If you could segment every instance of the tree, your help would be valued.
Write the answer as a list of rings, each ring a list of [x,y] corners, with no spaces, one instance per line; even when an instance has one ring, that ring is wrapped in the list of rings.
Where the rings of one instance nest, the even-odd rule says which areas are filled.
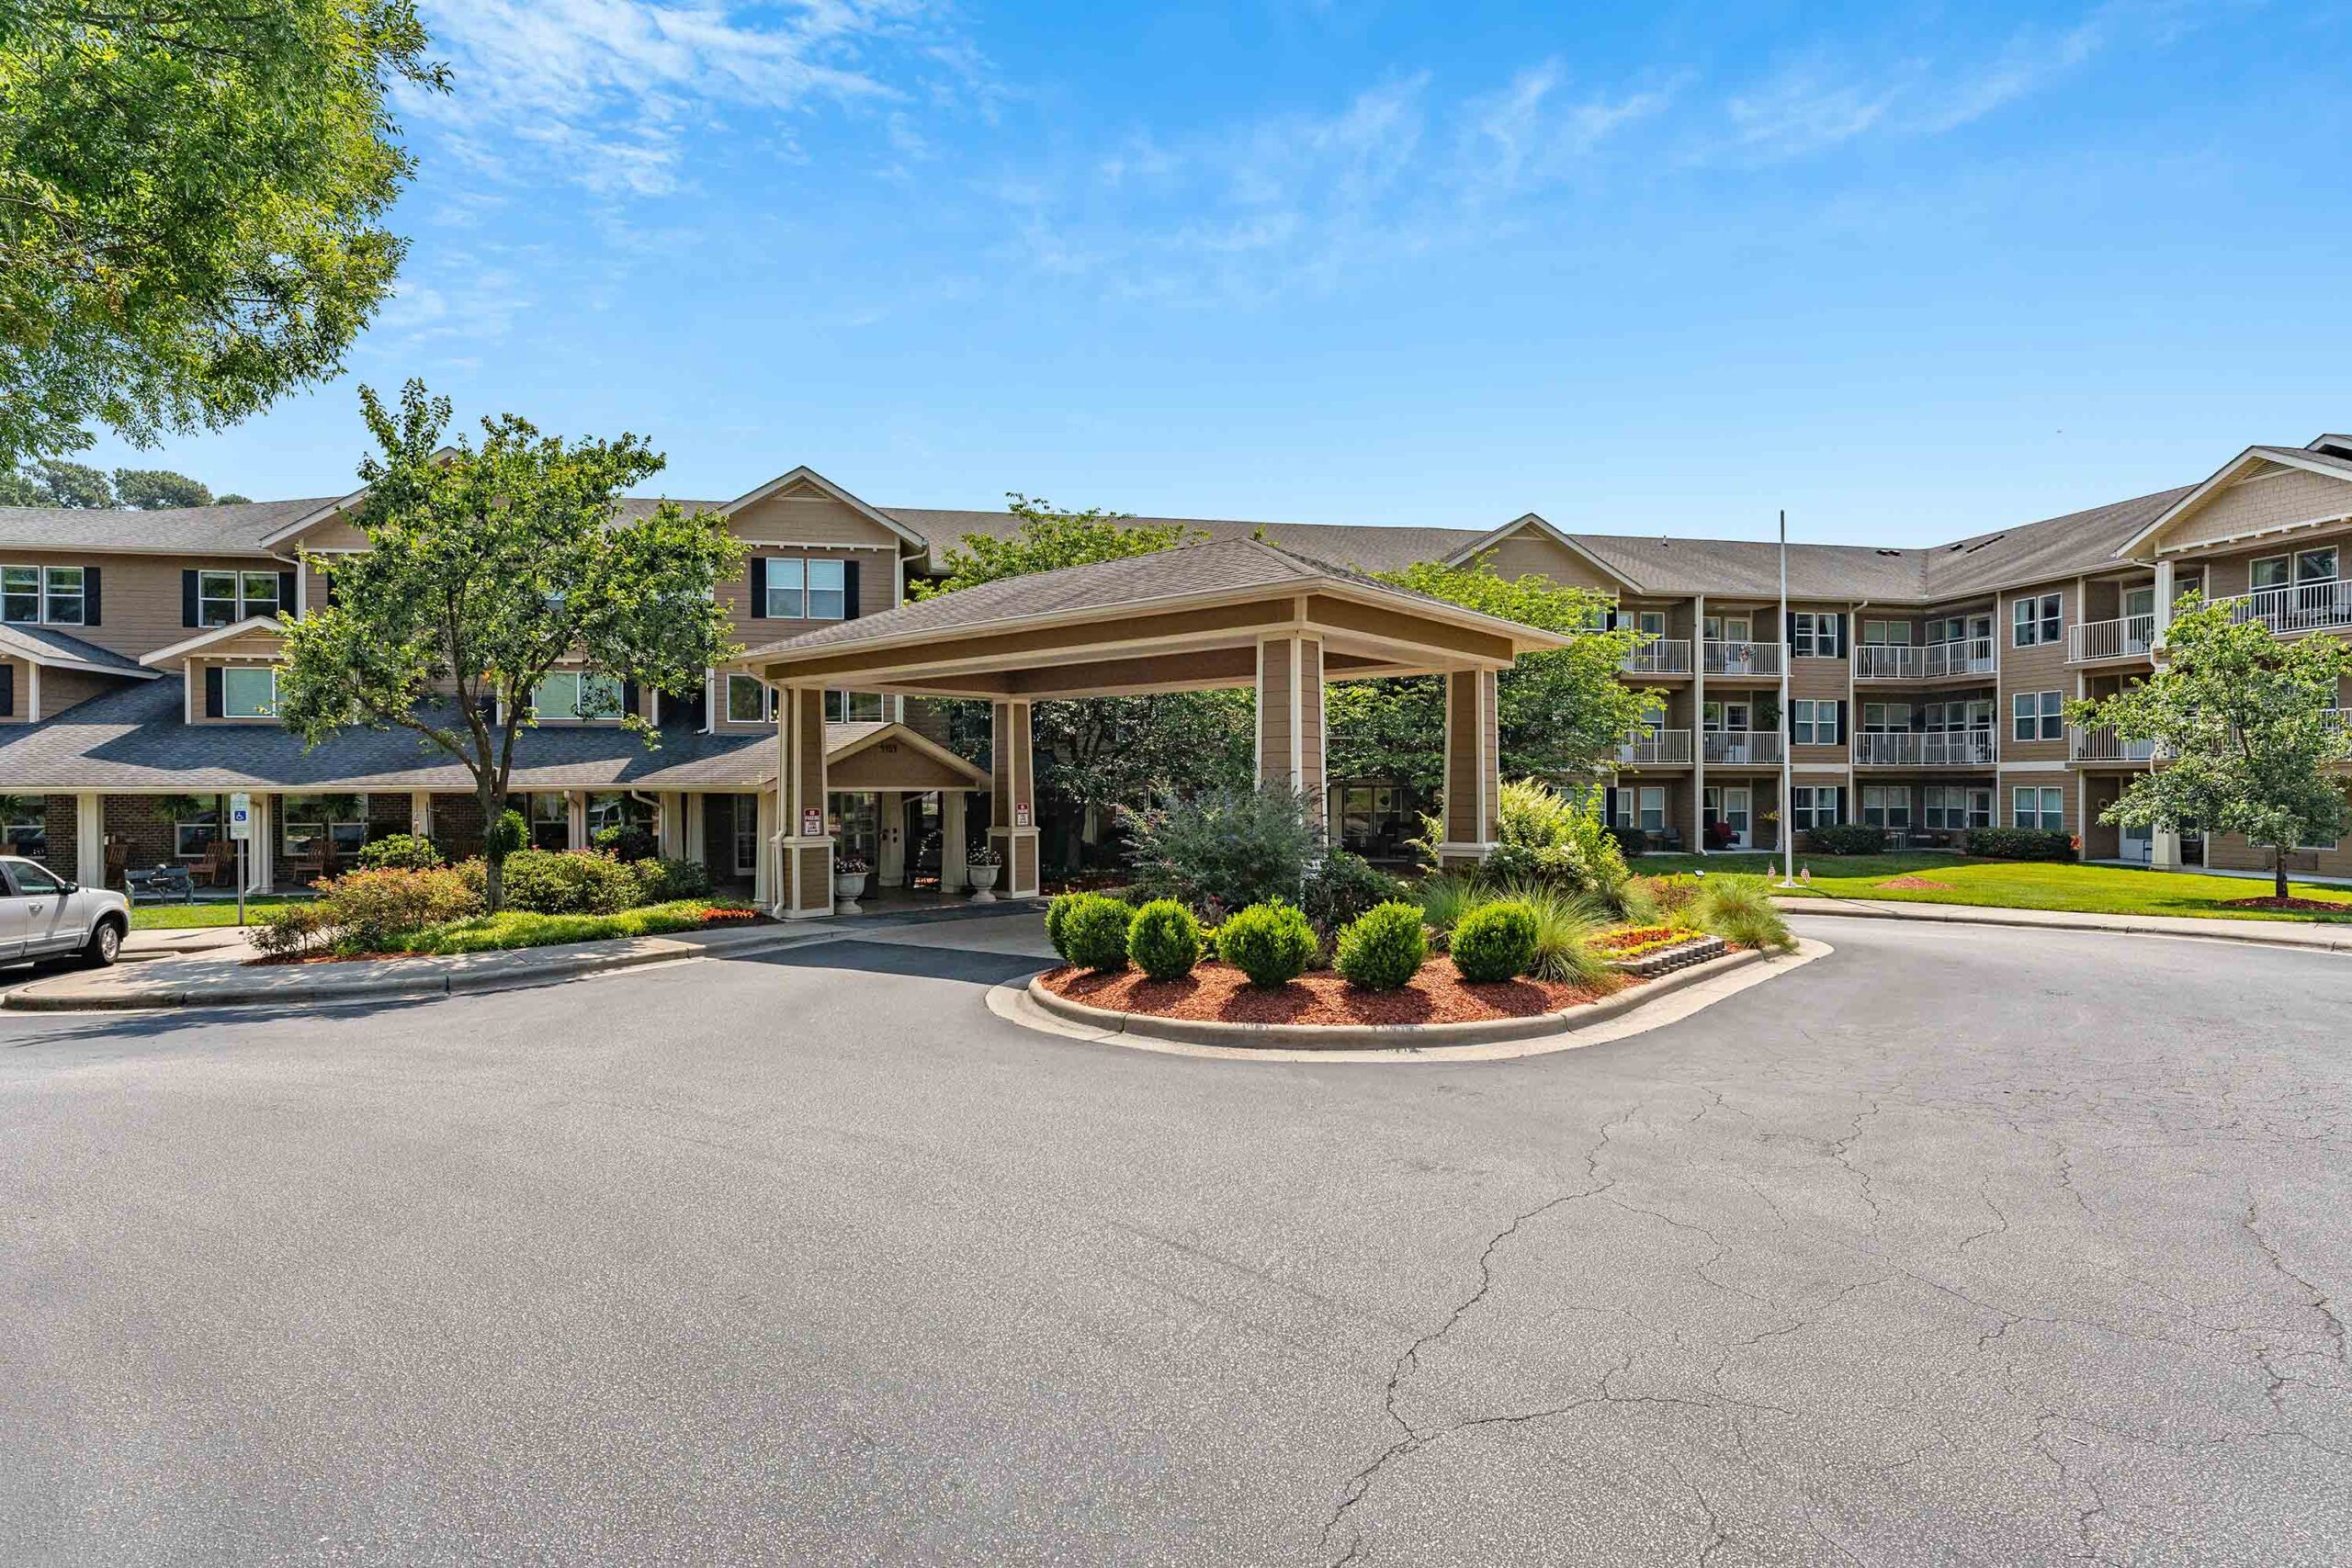
[[[381,221],[413,167],[387,98],[395,83],[443,91],[447,71],[424,58],[427,40],[412,0],[175,0],[175,4],[98,6],[85,0],[14,0],[0,6],[0,467],[85,447],[97,423],[142,446],[169,432],[224,426],[338,370],[342,355],[390,292],[404,244]]]
[[[2155,761],[2098,818],[2103,824],[2150,829],[2193,823],[2209,832],[2234,832],[2272,852],[2275,895],[2290,896],[2286,858],[2297,845],[2341,839],[2348,823],[2344,782],[2333,766],[2346,758],[2346,733],[2334,714],[2342,678],[2352,671],[2352,646],[2323,635],[2282,642],[2258,619],[2233,624],[2230,611],[2192,594],[2183,598],[2162,644],[2155,672],[2111,697],[2068,704],[2067,721],[2086,728],[2110,728],[2120,740],[2152,742]]]
[[[215,499],[208,487],[190,477],[170,470],[119,468],[114,470],[114,493],[117,505],[134,510],[157,510],[209,505]]]
[[[31,477],[22,472],[0,468],[0,506],[16,507],[39,507],[46,504],[46,492]]]
[[[90,466],[59,459],[46,459],[34,464],[31,475],[42,496],[39,504],[71,509],[106,509],[114,506],[114,495],[110,482],[104,472]]]
[[[1249,692],[1211,691],[1039,702],[1031,710],[1041,811],[1080,831],[1089,814],[1105,819],[1115,809],[1250,782],[1252,701]],[[1006,537],[968,534],[941,559],[949,575],[935,583],[909,587],[912,597],[930,597],[1003,578],[1147,554],[1198,541],[1206,536],[1178,524],[1136,525],[1103,509],[1059,512],[1046,502],[1012,493],[1008,507],[1022,524]],[[984,704],[955,704],[949,709],[951,744],[977,761],[986,757],[989,718]]]
[[[250,504],[252,501],[251,497],[237,492],[225,492],[213,498],[216,504]]]
[[[1467,568],[1424,563],[1382,576],[1385,581],[1475,611],[1555,631],[1579,634],[1566,649],[1524,656],[1498,679],[1498,711],[1502,775],[1558,780],[1589,780],[1611,773],[1624,738],[1652,717],[1659,705],[1655,694],[1629,686],[1619,678],[1624,658],[1643,638],[1637,630],[1598,630],[1611,604],[1606,596],[1533,576],[1504,580],[1483,560]],[[1331,777],[1393,779],[1430,794],[1441,787],[1445,716],[1442,683],[1434,677],[1354,682],[1332,686],[1326,698]]]
[[[333,602],[287,624],[277,700],[281,722],[313,746],[350,726],[409,729],[469,768],[486,828],[504,815],[518,736],[533,724],[533,693],[558,663],[612,685],[681,690],[737,651],[713,590],[742,570],[746,550],[714,513],[685,513],[668,502],[640,520],[619,522],[617,498],[664,463],[636,436],[564,443],[511,414],[484,421],[482,444],[443,448],[450,405],[410,381],[396,413],[363,388],[366,420],[383,451],[359,468],[368,493],[354,520],[370,543],[368,550],[303,561],[330,577]],[[494,830],[485,833],[486,903],[499,908],[507,842]],[[623,723],[651,748],[659,739],[641,716],[624,713]]]

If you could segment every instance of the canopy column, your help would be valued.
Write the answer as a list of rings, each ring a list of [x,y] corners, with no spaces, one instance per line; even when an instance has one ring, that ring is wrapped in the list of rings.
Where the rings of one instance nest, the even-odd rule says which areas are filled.
[[[1257,773],[1261,786],[1288,789],[1303,794],[1308,819],[1320,827],[1326,814],[1323,641],[1315,637],[1274,637],[1259,643],[1256,682],[1257,725]]]
[[[707,795],[700,793],[685,795],[684,809],[684,840],[683,858],[698,864],[707,863],[706,833]]]
[[[783,819],[775,827],[776,853],[780,855],[774,913],[787,920],[827,917],[833,913],[833,839],[828,830],[827,777],[823,690],[786,688],[783,693],[779,728],[779,790]]]
[[[947,789],[941,793],[941,842],[940,891],[943,896],[955,896],[966,891],[967,885],[966,791],[959,789]]]
[[[1446,700],[1443,804],[1444,835],[1437,849],[1442,864],[1476,863],[1493,850],[1498,839],[1497,818],[1500,793],[1497,673],[1490,669],[1454,671],[1446,676]]]
[[[1002,859],[1005,892],[1012,897],[1035,897],[1040,891],[1039,837],[1035,816],[1032,707],[1027,701],[1000,701],[992,704],[990,840]]]
[[[429,790],[410,791],[410,833],[418,839],[430,839],[434,830],[433,820],[432,794]]]
[[[104,823],[104,796],[95,791],[76,795],[75,880],[86,887],[98,888],[107,886],[106,849]]]

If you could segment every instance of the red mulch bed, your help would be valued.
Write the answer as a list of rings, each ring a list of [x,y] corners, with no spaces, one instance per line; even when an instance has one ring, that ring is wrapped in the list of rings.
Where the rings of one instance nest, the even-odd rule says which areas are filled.
[[[2227,901],[2224,907],[2255,909],[2344,914],[2352,914],[2352,901],[2335,901],[2296,897],[2281,898],[2275,896],[2265,896]]]
[[[1903,890],[1952,890],[1954,885],[1915,874],[1905,874],[1889,878],[1876,886],[1883,887]]]
[[[1095,1007],[1176,1019],[1252,1023],[1354,1025],[1473,1021],[1532,1016],[1597,1000],[1600,993],[1572,985],[1525,978],[1499,984],[1469,984],[1460,980],[1449,961],[1432,961],[1403,989],[1388,992],[1360,991],[1331,972],[1311,973],[1280,988],[1252,988],[1239,971],[1219,963],[1202,964],[1188,978],[1154,982],[1136,970],[1100,975],[1062,966],[1043,976],[1044,984],[1057,994]]]

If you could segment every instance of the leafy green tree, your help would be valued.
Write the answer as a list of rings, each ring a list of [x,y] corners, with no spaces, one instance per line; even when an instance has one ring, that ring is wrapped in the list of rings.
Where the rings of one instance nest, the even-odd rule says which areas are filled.
[[[1611,604],[1606,596],[1536,576],[1503,579],[1483,561],[1465,568],[1424,563],[1382,576],[1390,582],[1473,610],[1549,630],[1581,634],[1565,649],[1524,656],[1498,679],[1498,708],[1501,772],[1505,776],[1587,781],[1611,773],[1624,737],[1656,716],[1659,704],[1656,694],[1630,686],[1619,678],[1624,657],[1644,639],[1638,630],[1598,630]],[[1331,686],[1326,696],[1331,777],[1394,779],[1430,794],[1441,786],[1445,716],[1442,682],[1435,677],[1355,682]]]
[[[90,466],[59,459],[44,459],[33,465],[32,476],[41,493],[40,505],[75,509],[107,509],[116,504],[111,484],[104,472]]]
[[[2206,604],[2195,594],[2184,598],[2165,637],[2156,669],[2146,680],[2109,697],[2068,705],[2068,722],[2087,728],[2110,728],[2120,740],[2153,742],[2156,760],[2099,817],[2103,824],[2150,829],[2192,824],[2211,832],[2235,833],[2272,852],[2276,896],[2290,896],[2286,857],[2300,844],[2340,840],[2348,826],[2344,781],[2334,767],[2347,756],[2346,732],[2335,713],[2342,679],[2352,672],[2352,645],[2324,635],[2281,641],[2259,620],[2233,624],[2228,607]]]
[[[227,492],[214,497],[215,504],[251,504],[252,498],[242,493]]]
[[[1206,536],[1178,524],[1141,525],[1129,521],[1129,515],[1093,508],[1080,512],[1058,512],[1047,502],[1008,491],[1008,511],[1023,522],[1010,536],[967,534],[941,558],[946,573],[936,581],[909,582],[909,597],[919,600],[1005,578],[1148,554],[1205,539]]]
[[[45,491],[34,479],[20,471],[0,468],[0,506],[19,507],[38,507],[47,504]]]
[[[413,165],[388,102],[393,85],[445,89],[412,0],[6,0],[0,8],[0,466],[85,447],[97,423],[142,446],[166,433],[226,425],[338,370],[343,353],[390,292],[404,244],[382,222]]]
[[[209,505],[215,500],[209,487],[193,479],[172,470],[119,468],[114,470],[114,493],[117,505],[133,510],[159,510]]]
[[[334,602],[288,624],[277,699],[281,722],[313,746],[349,726],[408,729],[469,768],[485,824],[497,824],[506,808],[517,738],[535,722],[530,699],[544,676],[558,664],[647,689],[683,689],[738,650],[713,590],[742,570],[745,550],[714,513],[685,513],[668,502],[642,519],[621,523],[617,501],[629,486],[662,468],[664,460],[636,436],[564,443],[511,414],[484,422],[482,443],[443,447],[450,404],[410,381],[396,412],[363,388],[365,416],[382,450],[359,468],[368,491],[354,520],[370,543],[368,550],[304,561],[331,579]],[[500,907],[506,844],[493,832],[485,846],[487,906]],[[650,748],[659,743],[651,726],[633,712],[622,719]]]

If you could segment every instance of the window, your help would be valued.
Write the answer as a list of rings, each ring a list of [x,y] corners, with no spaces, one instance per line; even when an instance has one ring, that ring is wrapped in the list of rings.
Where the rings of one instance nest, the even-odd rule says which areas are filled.
[[[1989,787],[1955,785],[1928,785],[1925,791],[1923,823],[1928,828],[1958,830],[1992,825],[1992,791]]]
[[[12,624],[82,625],[86,621],[85,568],[59,567],[0,566],[0,619]]]
[[[175,855],[179,858],[200,858],[211,844],[221,837],[221,801],[218,795],[181,797],[175,809]]]
[[[2327,582],[2337,580],[2337,550],[2333,547],[2300,551],[2295,558],[2295,579],[2298,583]]]
[[[1911,645],[1913,626],[1906,621],[1869,620],[1863,624],[1863,641],[1870,645],[1905,647]]]
[[[263,718],[275,716],[275,687],[277,670],[266,666],[229,666],[222,670],[222,715],[230,718]]]
[[[365,795],[284,795],[279,806],[282,853],[290,858],[353,854],[367,841],[368,829]]]
[[[766,615],[771,618],[844,619],[847,615],[846,567],[843,561],[771,558],[765,563]]]
[[[10,867],[10,874],[17,896],[28,897],[62,892],[63,884],[54,875],[42,866],[19,864]]]
[[[2013,826],[2025,829],[2062,830],[2064,826],[2064,789],[2060,787],[2018,787],[2013,790]]]
[[[526,817],[530,842],[534,848],[557,851],[568,849],[570,840],[570,809],[568,798],[562,794],[541,792],[529,795]]]
[[[46,852],[47,804],[44,795],[0,795],[0,840],[4,840],[7,852],[30,857],[39,857]]]
[[[1843,616],[1838,614],[1796,612],[1792,614],[1792,654],[1801,658],[1838,658],[1843,654],[1840,645]]]
[[[1652,637],[1662,637],[1666,635],[1668,625],[1668,616],[1665,612],[1645,610],[1634,613],[1634,625],[1640,631]]]
[[[226,626],[254,616],[271,616],[279,614],[279,577],[275,571],[202,570],[198,573],[198,623],[204,627]]]
[[[2339,840],[2331,840],[2313,842],[2300,842],[2296,848],[2305,851],[2324,852],[2334,852],[2339,848]]]
[[[762,723],[774,721],[776,710],[776,694],[755,677],[742,674],[729,674],[727,687],[727,717],[732,723]]]
[[[1863,789],[1863,821],[1865,825],[1905,829],[1911,826],[1911,798],[1908,785],[1865,785]]]
[[[2013,739],[2019,741],[2053,740],[2063,739],[2063,695],[2058,690],[2038,693],[2017,693],[2013,699]]]
[[[1792,827],[1800,830],[1836,825],[1841,820],[1838,803],[1841,791],[1836,786],[1792,786],[1791,793]]]
[[[2052,644],[2060,640],[2063,622],[2063,595],[2052,593],[2017,600],[2013,605],[2014,618],[2013,645],[2018,647]]]
[[[2290,558],[2284,555],[2253,560],[2249,567],[2249,585],[2255,591],[2289,587],[2291,581]]]
[[[1387,858],[1400,854],[1415,830],[1408,791],[1403,786],[1385,785],[1349,785],[1340,791],[1340,835],[1342,846],[1353,852]]]
[[[1644,786],[1637,789],[1621,788],[1615,792],[1615,827],[1662,832],[1666,826],[1666,790],[1661,786]]]
[[[585,802],[585,826],[590,845],[599,844],[599,835],[610,829],[639,830],[650,837],[656,825],[653,807],[625,792],[589,794]]]
[[[1863,728],[1866,734],[1906,733],[1911,728],[1911,711],[1908,705],[1870,703],[1863,705]]]
[[[1790,703],[1792,744],[1834,746],[1839,743],[1838,705],[1836,701],[1794,699]]]
[[[830,691],[825,694],[826,721],[830,723],[881,722],[886,719],[887,699],[880,694]]]
[[[582,719],[617,718],[623,715],[623,690],[620,682],[611,677],[582,671],[551,671],[533,688],[531,705],[535,716],[541,719]]]

